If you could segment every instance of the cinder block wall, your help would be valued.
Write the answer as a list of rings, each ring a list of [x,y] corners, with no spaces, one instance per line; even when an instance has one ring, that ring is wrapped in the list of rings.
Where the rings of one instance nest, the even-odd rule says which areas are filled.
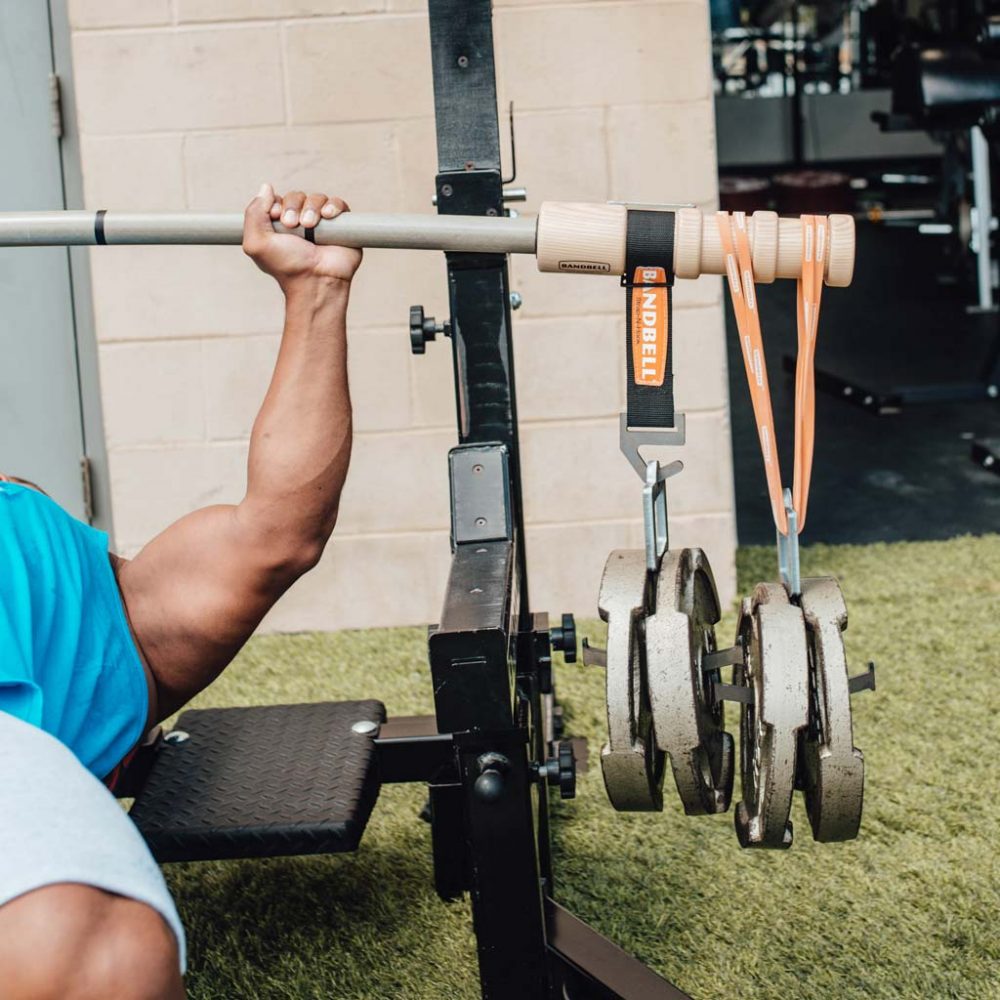
[[[427,19],[421,0],[70,0],[86,206],[154,210],[236,210],[268,179],[278,186],[342,193],[355,209],[429,212],[436,163]],[[192,507],[241,498],[250,426],[276,356],[282,304],[276,289],[236,248],[119,248],[92,252],[95,307],[116,542],[126,555]],[[707,2],[537,2],[499,0],[494,13],[500,105],[515,101],[518,173],[531,198],[519,211],[534,212],[542,200],[691,201],[714,208],[716,181]],[[408,306],[420,302],[436,317],[446,316],[445,270],[441,254],[370,251],[355,286],[350,313],[350,361],[357,439],[336,537],[320,566],[289,593],[265,623],[274,630],[322,629],[436,621],[449,564],[446,452],[456,439],[449,345],[436,341],[422,358],[410,356],[407,332]],[[642,545],[640,482],[617,449],[617,418],[623,405],[624,345],[623,296],[614,279],[536,274],[529,259],[513,261],[513,285],[524,297],[515,325],[530,581],[536,608],[594,614],[601,568],[610,548]],[[687,469],[669,485],[674,544],[701,544],[709,551],[724,600],[733,595],[734,512],[720,280],[682,283],[675,315],[679,406],[688,412]]]

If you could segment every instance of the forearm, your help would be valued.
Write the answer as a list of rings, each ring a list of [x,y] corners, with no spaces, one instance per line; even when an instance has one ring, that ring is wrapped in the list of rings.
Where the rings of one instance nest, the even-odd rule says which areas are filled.
[[[270,532],[322,548],[333,528],[350,457],[352,433],[351,408],[347,375],[346,313],[350,285],[346,281],[309,278],[287,285],[285,322],[279,353],[272,379],[251,433],[247,496],[241,506]]]

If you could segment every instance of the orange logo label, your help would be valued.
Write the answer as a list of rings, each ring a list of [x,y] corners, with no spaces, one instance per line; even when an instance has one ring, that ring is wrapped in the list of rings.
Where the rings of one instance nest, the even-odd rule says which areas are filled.
[[[657,387],[662,385],[664,380],[669,335],[667,301],[667,289],[663,287],[638,287],[640,282],[662,283],[666,280],[664,268],[636,268],[634,279],[636,286],[632,290],[632,327],[630,332],[632,348],[634,379],[636,385]]]

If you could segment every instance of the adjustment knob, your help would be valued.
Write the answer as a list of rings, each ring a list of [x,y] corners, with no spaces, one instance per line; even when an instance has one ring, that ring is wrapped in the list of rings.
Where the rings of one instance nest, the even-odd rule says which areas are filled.
[[[551,644],[554,649],[563,652],[565,661],[574,664],[577,660],[577,640],[574,615],[564,613],[561,617],[561,627],[555,627],[550,630]]]
[[[409,330],[410,330],[411,349],[414,354],[425,354],[426,342],[435,340],[437,333],[442,333],[446,336],[450,336],[450,324],[446,323],[437,324],[434,317],[426,317],[422,305],[410,306]]]
[[[575,798],[576,788],[576,763],[572,743],[568,741],[561,741],[555,745],[557,755],[551,758],[538,768],[539,776],[543,778],[549,786],[559,786],[561,800]]]

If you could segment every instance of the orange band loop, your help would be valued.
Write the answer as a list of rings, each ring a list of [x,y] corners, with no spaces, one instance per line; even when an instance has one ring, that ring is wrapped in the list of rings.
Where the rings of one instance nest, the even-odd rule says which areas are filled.
[[[725,260],[727,277],[763,460],[774,522],[781,535],[788,535],[788,517],[785,509],[772,406],[766,367],[746,214],[741,212],[730,213],[719,211],[716,217]],[[795,385],[795,438],[793,488],[793,507],[797,516],[797,529],[800,534],[805,524],[814,448],[815,428],[815,352],[826,255],[829,241],[829,224],[826,216],[802,216],[803,238],[802,272],[797,291],[798,349]]]

